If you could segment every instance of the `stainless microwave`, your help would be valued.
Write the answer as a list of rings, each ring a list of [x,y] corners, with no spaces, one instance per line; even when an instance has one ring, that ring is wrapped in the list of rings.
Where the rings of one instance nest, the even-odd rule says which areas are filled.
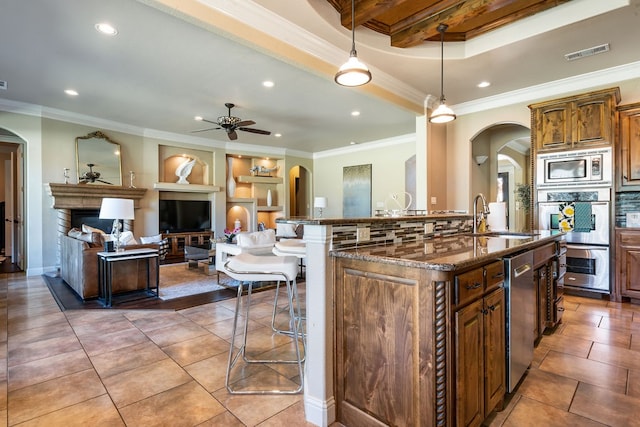
[[[577,151],[569,151],[538,154],[537,159],[536,184],[537,188],[584,186],[612,186],[612,148],[605,148]]]

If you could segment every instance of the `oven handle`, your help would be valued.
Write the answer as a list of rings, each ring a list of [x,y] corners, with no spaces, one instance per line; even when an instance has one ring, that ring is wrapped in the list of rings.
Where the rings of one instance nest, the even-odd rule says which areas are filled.
[[[579,245],[571,245],[569,244],[566,246],[569,251],[569,249],[582,250],[588,250],[605,251],[609,249],[609,247],[607,246],[599,246]]]

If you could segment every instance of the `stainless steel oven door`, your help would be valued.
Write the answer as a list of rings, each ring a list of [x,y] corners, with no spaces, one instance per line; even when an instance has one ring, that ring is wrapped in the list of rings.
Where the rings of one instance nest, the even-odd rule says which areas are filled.
[[[610,293],[609,262],[609,246],[580,245],[572,244],[567,246],[566,260],[567,264],[567,269],[564,278],[565,287],[595,291],[606,293]]]
[[[572,231],[566,234],[566,239],[568,243],[594,244],[597,245],[610,245],[609,216],[610,216],[609,207],[609,202],[591,202],[592,216],[591,232],[576,232]],[[560,212],[559,207],[562,202],[539,202],[538,216],[539,220],[538,227],[541,230],[558,230],[558,220]]]

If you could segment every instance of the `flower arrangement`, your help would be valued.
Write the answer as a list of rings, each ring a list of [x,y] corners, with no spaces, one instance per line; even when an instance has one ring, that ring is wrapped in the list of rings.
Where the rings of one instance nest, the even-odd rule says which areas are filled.
[[[224,229],[224,235],[226,239],[227,243],[232,243],[233,240],[236,236],[241,230],[241,228],[237,227],[231,230],[229,229]]]

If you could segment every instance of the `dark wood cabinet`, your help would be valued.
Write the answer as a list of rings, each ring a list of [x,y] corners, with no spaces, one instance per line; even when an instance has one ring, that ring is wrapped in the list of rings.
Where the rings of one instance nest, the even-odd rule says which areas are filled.
[[[619,143],[617,146],[617,158],[616,177],[617,191],[640,191],[640,103],[618,106],[619,118]]]
[[[533,146],[537,152],[564,150],[593,147],[613,144],[614,140],[616,125],[615,107],[620,100],[619,88],[613,88],[580,95],[558,99],[530,105]]]
[[[545,330],[548,310],[548,297],[547,297],[549,285],[548,266],[546,264],[535,270],[534,275],[536,295],[536,312],[534,326],[534,335],[536,342],[541,338]]]
[[[477,286],[477,277],[480,277],[480,291],[472,302],[454,312],[454,335],[456,382],[456,426],[479,426],[489,413],[499,406],[503,400],[506,388],[506,377],[505,352],[506,346],[505,323],[506,310],[504,288],[504,263],[499,261],[457,276],[455,280],[457,286]]]
[[[614,299],[618,300],[622,297],[626,297],[634,300],[640,300],[640,229],[627,229],[617,228],[615,234],[616,249],[615,266],[615,291],[616,295]]]

